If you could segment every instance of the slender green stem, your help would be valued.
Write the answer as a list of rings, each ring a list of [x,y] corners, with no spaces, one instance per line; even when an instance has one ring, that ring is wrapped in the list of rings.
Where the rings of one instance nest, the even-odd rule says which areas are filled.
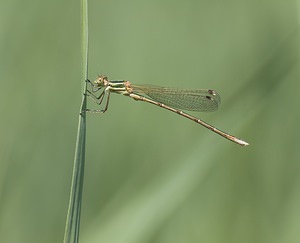
[[[76,145],[74,161],[72,180],[71,188],[68,211],[65,229],[64,243],[75,243],[79,242],[79,233],[80,223],[81,207],[84,175],[85,153],[86,129],[86,93],[87,85],[85,81],[84,83],[83,95],[80,108],[79,117]],[[82,31],[82,79],[84,82],[87,78],[88,70],[88,11],[87,0],[81,0],[81,13],[82,19],[81,23]]]

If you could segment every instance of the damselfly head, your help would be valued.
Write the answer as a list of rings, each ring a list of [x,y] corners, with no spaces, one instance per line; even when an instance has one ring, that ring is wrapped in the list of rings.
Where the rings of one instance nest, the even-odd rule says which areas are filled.
[[[99,75],[98,77],[94,82],[95,86],[104,86],[108,83],[108,79],[107,76],[103,75]]]

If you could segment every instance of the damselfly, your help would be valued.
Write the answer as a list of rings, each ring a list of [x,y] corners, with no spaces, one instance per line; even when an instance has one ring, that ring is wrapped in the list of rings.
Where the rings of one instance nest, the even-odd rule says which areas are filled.
[[[219,94],[215,90],[195,89],[187,89],[167,88],[158,86],[146,85],[135,85],[125,80],[108,80],[107,76],[101,75],[94,81],[86,80],[91,86],[91,91],[87,90],[90,97],[99,105],[103,102],[104,97],[106,94],[106,103],[103,110],[87,110],[87,112],[92,112],[96,113],[100,112],[104,113],[108,108],[110,93],[122,94],[130,97],[137,101],[142,101],[150,103],[183,116],[205,127],[231,141],[232,141],[242,146],[250,145],[248,143],[234,136],[222,131],[198,118],[183,112],[183,110],[205,112],[216,111],[221,101]],[[96,94],[99,90],[100,92],[98,96]],[[146,97],[141,94],[143,94],[149,97]]]

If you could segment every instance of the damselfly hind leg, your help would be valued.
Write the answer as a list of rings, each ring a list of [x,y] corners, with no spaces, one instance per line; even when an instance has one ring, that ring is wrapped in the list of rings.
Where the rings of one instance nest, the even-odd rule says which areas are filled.
[[[109,102],[110,95],[110,91],[108,89],[107,94],[106,103],[104,109],[98,109],[94,110],[86,109],[86,112],[93,113],[103,113],[107,111]],[[94,100],[95,99],[91,97],[93,96],[90,96],[99,106],[102,103],[105,92],[106,91],[103,91],[100,99],[102,100],[100,101],[97,99]]]

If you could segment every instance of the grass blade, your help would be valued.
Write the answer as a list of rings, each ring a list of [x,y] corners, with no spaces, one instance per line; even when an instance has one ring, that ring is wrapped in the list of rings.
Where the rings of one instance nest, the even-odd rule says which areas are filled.
[[[82,102],[81,102],[79,119],[75,153],[73,171],[69,204],[67,218],[66,222],[64,239],[64,243],[77,243],[79,240],[79,234],[80,222],[81,208],[83,185],[84,175],[85,153],[86,131],[86,89],[86,82],[85,82],[83,93]],[[81,24],[82,30],[82,80],[85,80],[87,78],[88,70],[88,15],[87,0],[81,0],[81,12],[82,20]]]

